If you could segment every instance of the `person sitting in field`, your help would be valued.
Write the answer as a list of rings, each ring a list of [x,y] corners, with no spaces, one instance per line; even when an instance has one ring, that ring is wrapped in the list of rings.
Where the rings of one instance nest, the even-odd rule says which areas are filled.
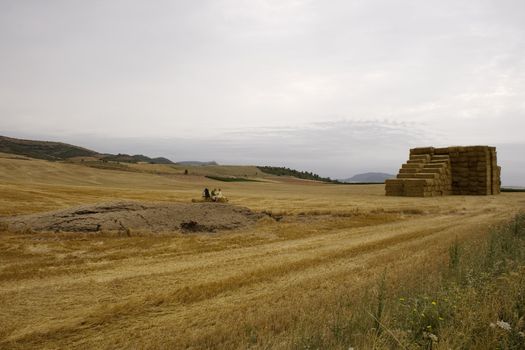
[[[203,198],[207,201],[211,199],[211,197],[210,192],[208,188],[205,188],[203,192]]]
[[[217,189],[214,188],[211,192],[211,200],[214,201],[216,200],[216,197]]]
[[[228,200],[223,194],[221,189],[218,189],[215,194],[214,199],[215,202],[228,202]]]
[[[220,188],[219,188],[217,192],[216,193],[216,201],[222,201],[222,200],[224,197]]]

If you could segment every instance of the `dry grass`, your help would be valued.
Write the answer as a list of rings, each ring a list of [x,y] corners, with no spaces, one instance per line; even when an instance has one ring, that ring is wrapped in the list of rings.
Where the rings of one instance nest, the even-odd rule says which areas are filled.
[[[267,212],[282,219],[277,221],[268,217],[250,229],[213,235],[151,234],[144,232],[125,237],[112,234],[14,234],[0,231],[0,348],[266,348],[289,348],[295,332],[318,322],[333,322],[329,305],[337,305],[342,295],[351,301],[359,298],[388,266],[389,279],[401,280],[415,271],[415,266],[434,266],[443,260],[449,247],[457,237],[463,243],[484,235],[489,226],[512,217],[525,203],[525,194],[512,193],[486,197],[443,197],[430,199],[385,197],[383,185],[357,186],[329,185],[267,177],[265,182],[222,183],[194,175],[158,173],[158,166],[140,165],[140,172],[105,170],[70,164],[0,158],[0,215],[12,215],[62,208],[73,205],[120,199],[147,201],[189,201],[200,196],[203,187],[221,187],[232,203]]]
[[[384,274],[366,288],[354,293],[343,292],[339,297],[339,301],[326,304],[314,313],[308,315],[303,327],[296,328],[296,336],[288,343],[291,348],[322,348],[347,349],[351,347],[373,349],[523,349],[525,344],[525,220],[525,215],[521,214],[507,224],[493,228],[490,234],[484,234],[464,240],[456,239],[449,249],[448,260],[445,253],[426,258],[425,264],[415,264],[410,271],[384,269]]]

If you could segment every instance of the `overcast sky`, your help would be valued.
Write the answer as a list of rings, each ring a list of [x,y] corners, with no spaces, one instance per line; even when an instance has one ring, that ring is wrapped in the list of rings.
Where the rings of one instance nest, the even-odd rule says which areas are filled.
[[[40,1],[0,0],[0,135],[66,141],[104,152],[140,153],[180,160],[215,160],[221,163],[286,165],[341,179],[363,171],[394,172],[407,157],[409,147],[484,144],[497,146],[505,184],[525,186],[525,0],[470,1],[406,1],[379,0],[303,1],[270,0],[160,1],[114,0],[92,1],[58,0]]]

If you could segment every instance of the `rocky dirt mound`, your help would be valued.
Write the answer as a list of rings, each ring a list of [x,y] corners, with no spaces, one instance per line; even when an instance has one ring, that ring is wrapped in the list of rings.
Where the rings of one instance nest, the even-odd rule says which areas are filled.
[[[251,225],[264,215],[253,212],[247,208],[221,203],[155,203],[119,202],[77,207],[64,210],[12,217],[3,220],[9,230],[16,232],[33,231],[74,232],[120,231],[128,234],[135,230],[151,232],[173,231],[192,232],[213,232],[217,230],[228,230]]]

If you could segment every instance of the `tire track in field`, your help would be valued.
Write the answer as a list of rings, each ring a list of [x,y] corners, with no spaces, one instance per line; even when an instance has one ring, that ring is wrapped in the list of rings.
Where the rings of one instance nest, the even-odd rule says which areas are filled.
[[[87,325],[100,325],[109,322],[124,321],[128,318],[147,315],[149,313],[158,313],[159,308],[163,309],[177,307],[182,307],[205,301],[210,301],[226,292],[231,293],[248,287],[255,284],[273,285],[272,281],[279,280],[289,281],[289,275],[299,275],[306,270],[323,270],[324,266],[332,264],[340,260],[358,260],[362,263],[367,255],[373,256],[378,252],[392,250],[392,246],[398,250],[404,243],[417,242],[436,235],[456,225],[454,222],[445,224],[443,218],[434,218],[428,223],[441,222],[440,228],[436,227],[422,231],[417,228],[411,228],[408,232],[384,238],[370,237],[368,241],[351,244],[356,238],[361,238],[366,232],[361,233],[360,237],[351,236],[347,238],[338,234],[329,233],[324,239],[333,239],[335,234],[340,239],[328,245],[327,251],[310,258],[304,258],[285,265],[281,264],[268,266],[214,281],[184,287],[168,293],[154,293],[138,299],[122,303],[118,303],[109,308],[103,308],[96,310],[86,317],[82,317],[66,326],[57,324],[53,326],[48,324],[47,330],[42,330],[23,335],[14,333],[10,339],[23,341],[34,336],[38,333],[49,338],[52,334],[60,334],[64,336],[70,332],[75,332]],[[319,243],[324,237],[317,237],[311,241]],[[336,248],[346,244],[351,245],[341,249]],[[310,250],[317,251],[316,247],[310,245]],[[314,278],[316,273],[310,273]],[[249,254],[247,258],[254,258]],[[380,233],[380,237],[386,235]]]

